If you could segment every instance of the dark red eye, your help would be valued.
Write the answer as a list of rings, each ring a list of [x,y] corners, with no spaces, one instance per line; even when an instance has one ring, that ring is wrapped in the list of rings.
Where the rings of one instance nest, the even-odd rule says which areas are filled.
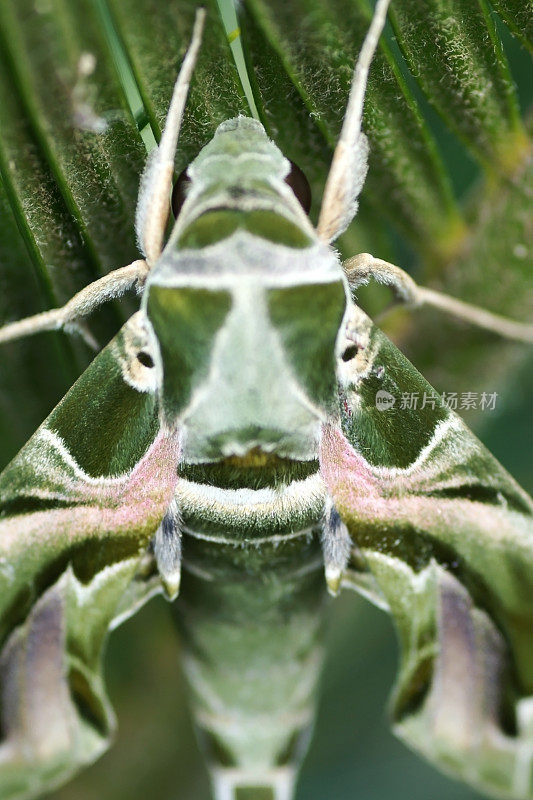
[[[190,178],[187,175],[187,167],[179,175],[173,188],[171,199],[171,207],[175,219],[177,218],[186,198],[189,186],[191,182]]]
[[[310,185],[305,175],[299,167],[292,161],[290,161],[291,169],[288,175],[286,176],[285,181],[291,188],[307,215],[310,211],[312,198]]]
[[[290,161],[291,167],[289,174],[285,177],[285,182],[290,186],[307,215],[311,207],[311,191],[309,183],[303,171],[292,161]],[[177,218],[186,198],[189,186],[191,182],[187,174],[187,168],[180,173],[174,185],[171,200],[171,206],[174,218]]]

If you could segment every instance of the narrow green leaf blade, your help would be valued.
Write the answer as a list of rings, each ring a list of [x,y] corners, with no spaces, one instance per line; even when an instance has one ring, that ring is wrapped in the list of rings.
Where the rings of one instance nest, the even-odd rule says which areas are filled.
[[[431,284],[456,298],[473,301],[481,307],[516,320],[530,323],[533,319],[533,288],[532,271],[533,233],[530,188],[533,182],[533,165],[529,164],[518,181],[480,185],[470,199],[468,214],[471,230],[467,249]],[[395,335],[402,348],[429,380],[441,391],[462,392],[482,390],[499,392],[502,399],[513,390],[508,377],[531,359],[531,348],[525,344],[514,343],[430,309],[399,312],[386,328]]]
[[[67,210],[76,222],[90,259],[93,277],[130,262],[138,255],[133,227],[133,220],[138,181],[145,159],[144,148],[112,65],[106,41],[93,5],[89,0],[68,4],[55,0],[45,5],[22,0],[0,4],[0,40],[13,77],[14,89],[21,99],[40,149],[57,184]]]
[[[506,22],[511,30],[515,33],[529,50],[533,52],[533,4],[532,0],[492,0],[492,4]]]
[[[511,175],[523,161],[529,149],[528,138],[521,123],[517,99],[505,54],[486,0],[404,0],[391,6],[391,13],[398,39],[412,71],[419,82],[429,101],[487,169]]]
[[[18,342],[4,348],[0,362],[0,463],[2,467],[15,454],[22,442],[30,436],[41,421],[45,412],[53,406],[69,387],[78,372],[78,363],[72,350],[65,346],[66,342],[53,334],[46,334],[37,350],[30,342]],[[43,292],[33,268],[30,256],[17,226],[2,180],[0,184],[0,319],[5,320],[39,311],[43,309]]]

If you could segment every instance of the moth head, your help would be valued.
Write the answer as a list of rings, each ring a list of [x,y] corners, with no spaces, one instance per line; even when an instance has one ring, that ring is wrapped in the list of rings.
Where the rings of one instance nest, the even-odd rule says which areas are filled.
[[[299,229],[302,235],[310,239],[314,237],[314,229],[307,215],[311,205],[311,191],[306,176],[295,163],[286,158],[268,136],[260,121],[245,117],[237,117],[221,123],[212,139],[179,176],[174,186],[171,205],[176,222],[167,248],[182,246],[199,219],[223,210],[233,227],[243,222],[242,215],[250,212],[263,213],[262,225],[268,227],[267,216],[273,214],[286,220],[285,226]]]

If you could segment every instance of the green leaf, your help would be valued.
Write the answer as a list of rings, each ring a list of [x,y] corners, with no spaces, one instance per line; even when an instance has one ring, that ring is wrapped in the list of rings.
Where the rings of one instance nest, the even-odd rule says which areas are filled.
[[[32,132],[60,193],[67,212],[72,218],[82,238],[93,277],[133,260],[137,254],[133,224],[138,178],[145,156],[141,140],[113,66],[99,19],[90,0],[67,4],[57,0],[42,5],[24,0],[16,3],[3,3],[0,8],[0,31],[2,46],[9,64],[15,90],[31,123]]]
[[[414,76],[419,82],[430,102],[442,115],[447,123],[488,169],[512,175],[517,166],[522,164],[529,145],[520,117],[517,99],[506,58],[491,13],[485,0],[404,0],[400,3],[392,4],[391,13],[398,39]]]
[[[43,339],[38,350],[28,341],[17,342],[4,349],[0,362],[0,439],[2,443],[1,457],[3,462],[11,457],[42,421],[43,409],[51,408],[70,386],[79,368],[73,352],[65,340],[54,334],[47,334]],[[46,288],[40,284],[38,265],[34,272],[28,250],[17,226],[17,221],[6,193],[5,177],[0,187],[0,263],[2,267],[0,275],[0,319],[6,320],[40,311],[46,301]],[[22,229],[29,239],[28,246],[33,244],[31,233],[27,227]]]
[[[492,5],[506,22],[515,35],[520,38],[526,47],[533,52],[533,3],[529,0],[492,0]]]
[[[531,269],[531,252],[533,241],[530,188],[533,183],[533,163],[530,162],[516,181],[502,183],[498,181],[482,185],[473,193],[467,208],[470,232],[466,251],[437,279],[437,286],[455,297],[476,302],[482,307],[518,320],[529,321],[533,320],[533,283]],[[531,359],[531,348],[504,340],[499,337],[426,310],[410,316],[400,311],[389,328],[402,341],[402,348],[410,356],[432,384],[442,391],[467,391],[479,388],[488,391],[498,391],[502,397],[513,391],[508,377]]]

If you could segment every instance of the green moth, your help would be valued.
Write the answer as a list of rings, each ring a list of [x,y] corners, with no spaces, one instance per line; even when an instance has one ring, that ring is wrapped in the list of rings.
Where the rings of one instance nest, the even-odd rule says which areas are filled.
[[[367,72],[386,17],[388,0],[379,0],[357,63],[343,128],[336,148],[316,230],[292,187],[290,164],[256,120],[240,117],[225,121],[189,167],[172,236],[164,242],[175,153],[189,83],[200,44],[204,13],[198,12],[191,44],[178,77],[161,142],[149,159],[141,184],[136,223],[143,258],[93,283],[63,307],[0,328],[0,342],[49,329],[74,327],[99,304],[136,286],[142,290],[141,308],[98,356],[0,477],[1,690],[0,798],[31,798],[53,789],[106,750],[115,725],[101,670],[106,635],[158,591],[175,601],[194,713],[218,800],[290,800],[311,727],[322,656],[321,631],[327,593],[354,588],[393,616],[403,650],[393,701],[393,725],[399,736],[438,766],[494,796],[533,798],[533,543],[533,502],[440,399],[423,408],[379,407],[377,397],[398,397],[405,392],[433,393],[430,386],[352,300],[352,291],[371,278],[391,284],[406,301],[431,303],[505,335],[532,342],[533,329],[420,288],[398,268],[363,253],[342,265],[331,244],[353,219],[366,173],[367,147],[361,124]]]

